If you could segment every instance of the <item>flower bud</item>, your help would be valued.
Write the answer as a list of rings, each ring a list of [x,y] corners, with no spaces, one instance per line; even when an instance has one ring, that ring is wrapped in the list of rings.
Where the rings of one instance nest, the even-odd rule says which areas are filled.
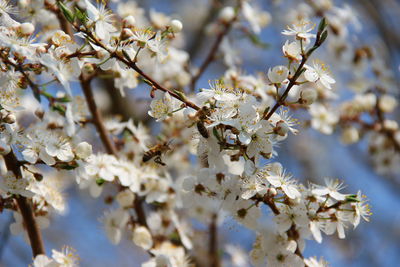
[[[233,7],[227,6],[222,9],[219,15],[219,18],[224,22],[228,22],[232,21],[232,20],[235,16],[235,11]]]
[[[392,120],[384,120],[383,125],[384,129],[388,130],[389,131],[396,131],[399,127],[398,123],[396,121]]]
[[[93,74],[94,70],[94,68],[92,64],[90,63],[85,63],[83,66],[82,70],[83,74],[88,75],[89,75]]]
[[[123,26],[126,27],[134,27],[136,22],[136,19],[131,15],[128,16],[123,19]]]
[[[318,96],[316,90],[315,90],[312,88],[305,88],[300,94],[300,98],[299,103],[309,105],[315,102]]]
[[[392,96],[390,95],[383,95],[379,100],[379,107],[381,111],[388,113],[392,112],[396,107],[398,103],[397,104],[397,100]]]
[[[359,134],[358,130],[354,127],[349,127],[345,129],[344,129],[341,136],[341,142],[344,144],[351,144],[356,143],[359,139]]]
[[[92,147],[89,143],[85,142],[80,142],[75,149],[75,152],[76,156],[82,159],[88,158],[92,153]]]
[[[22,34],[25,35],[29,35],[33,34],[33,33],[35,29],[34,25],[31,23],[29,23],[25,22],[27,23],[23,23],[19,25],[19,29]]]
[[[277,190],[275,188],[271,187],[269,189],[268,187],[267,193],[269,197],[273,197],[277,195]]]
[[[133,192],[128,189],[125,190],[120,192],[116,195],[116,199],[120,206],[124,208],[129,207],[133,205],[133,200],[134,202],[135,197],[133,193]]]
[[[133,242],[138,246],[146,250],[148,250],[153,246],[153,242],[152,237],[150,233],[146,227],[140,226],[138,227],[136,227],[133,233]]]
[[[170,24],[172,30],[174,33],[178,33],[182,31],[183,27],[182,23],[181,22],[181,21],[174,19],[176,20],[172,20],[171,22],[171,26]]]

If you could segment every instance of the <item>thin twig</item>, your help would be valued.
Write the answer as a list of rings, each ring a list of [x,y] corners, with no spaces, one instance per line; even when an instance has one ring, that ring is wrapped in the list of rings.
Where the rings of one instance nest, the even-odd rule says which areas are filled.
[[[107,153],[112,155],[117,156],[118,153],[115,145],[109,137],[109,134],[104,124],[103,120],[102,115],[96,104],[91,86],[91,77],[85,78],[81,74],[80,81],[82,88],[84,94],[91,114],[92,114],[93,120],[94,125],[95,125],[100,136],[100,138],[106,149]]]
[[[227,22],[223,23],[223,28],[217,36],[207,56],[203,62],[200,66],[200,67],[196,74],[192,77],[191,82],[191,91],[194,92],[195,90],[196,84],[197,82],[208,67],[214,60],[217,52],[218,52],[220,46],[224,38],[229,32],[231,29],[234,22],[237,18],[238,14],[238,12],[237,12],[234,18],[229,22]]]
[[[212,213],[211,221],[209,225],[209,248],[210,266],[213,267],[219,267],[220,265],[219,257],[218,252],[218,231],[217,218],[218,218],[216,213],[214,213],[213,215]]]

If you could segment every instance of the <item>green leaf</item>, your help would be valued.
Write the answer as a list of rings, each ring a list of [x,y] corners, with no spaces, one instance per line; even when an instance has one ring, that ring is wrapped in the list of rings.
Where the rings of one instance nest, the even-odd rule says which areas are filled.
[[[75,17],[81,21],[84,25],[88,22],[88,18],[86,12],[83,11],[77,8],[75,8]]]
[[[318,26],[318,33],[322,33],[324,31],[328,24],[327,24],[325,16],[320,22]]]
[[[58,163],[57,166],[58,167],[62,169],[68,170],[72,170],[78,167],[78,164],[70,163]]]
[[[71,23],[75,22],[74,21],[74,17],[75,17],[71,10],[69,10],[67,6],[66,6],[60,1],[58,1],[58,5],[60,9],[64,15],[67,20]]]
[[[213,134],[217,139],[220,143],[221,141],[221,139],[216,128],[217,127],[213,127]]]
[[[263,49],[266,49],[270,47],[270,44],[266,43],[261,40],[259,35],[250,32],[246,32],[246,35],[247,37],[254,45]]]
[[[52,108],[54,111],[58,111],[60,113],[64,115],[66,111],[65,107],[61,105],[57,104],[56,104],[52,106]]]
[[[182,100],[186,100],[186,95],[182,92],[178,90],[175,90],[174,88],[173,92],[177,94]]]
[[[321,35],[319,42],[319,45],[321,45],[326,39],[328,35],[328,31],[324,31]]]
[[[358,200],[357,195],[350,195],[346,196],[346,201],[349,202],[359,202],[359,198]]]

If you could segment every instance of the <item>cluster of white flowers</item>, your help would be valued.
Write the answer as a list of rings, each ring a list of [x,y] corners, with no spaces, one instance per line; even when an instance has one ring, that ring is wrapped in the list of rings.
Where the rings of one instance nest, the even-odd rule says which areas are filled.
[[[150,259],[141,266],[148,267],[159,266],[182,267],[190,266],[194,259],[201,261],[201,248],[215,240],[216,229],[230,217],[257,235],[248,258],[239,248],[229,244],[224,246],[235,266],[302,266],[326,266],[324,259],[304,258],[305,240],[312,238],[321,243],[323,233],[345,239],[345,228],[358,226],[362,218],[368,221],[370,212],[364,195],[340,192],[344,186],[339,180],[326,179],[326,186],[301,184],[278,161],[279,144],[300,132],[300,122],[292,116],[292,109],[306,109],[312,118],[305,124],[325,134],[331,134],[342,126],[342,142],[348,144],[357,143],[366,132],[370,133],[370,151],[380,172],[398,171],[400,157],[400,132],[397,122],[386,118],[397,107],[397,100],[383,88],[390,79],[380,61],[362,50],[352,64],[373,65],[382,84],[371,90],[373,83],[364,84],[362,78],[352,83],[356,96],[336,108],[331,102],[338,96],[333,89],[336,82],[326,63],[313,58],[314,52],[327,43],[330,50],[348,35],[345,24],[352,22],[347,8],[322,9],[326,14],[317,27],[312,23],[314,15],[312,7],[306,4],[287,14],[292,23],[281,33],[287,38],[282,47],[283,62],[258,75],[245,74],[239,67],[239,62],[228,36],[230,29],[239,31],[251,40],[253,45],[263,46],[257,35],[273,20],[271,14],[261,10],[250,0],[238,0],[237,6],[222,8],[215,22],[208,24],[207,31],[217,35],[214,46],[199,69],[190,65],[189,54],[180,47],[184,40],[182,21],[152,9],[149,15],[134,2],[116,3],[116,15],[107,5],[87,0],[77,1],[18,1],[19,17],[13,14],[14,7],[7,0],[0,0],[0,151],[4,161],[0,169],[0,212],[5,206],[13,212],[15,221],[11,226],[12,234],[26,233],[48,227],[51,214],[65,214],[68,202],[62,192],[68,182],[77,183],[80,189],[87,189],[92,197],[99,197],[107,190],[106,203],[111,204],[101,220],[110,243],[117,245],[127,235],[135,245],[149,253]],[[126,89],[133,89],[141,85],[149,87],[149,106],[143,114],[155,119],[161,127],[150,127],[114,117],[103,119],[94,87],[103,77],[112,77],[118,94],[126,96]],[[67,249],[62,252],[53,251],[51,259],[39,252],[34,259],[33,267],[77,266],[78,260],[74,253]],[[223,76],[209,82],[209,88],[203,88],[196,92],[196,82],[220,51],[228,68]],[[190,224],[193,218],[210,226],[210,242],[198,241],[195,224]],[[25,223],[26,212],[32,212],[38,229],[34,229]],[[219,261],[218,249],[206,248],[213,263]],[[374,118],[373,123],[361,120],[366,113]],[[20,203],[27,200],[32,210],[26,211]],[[80,82],[84,99],[73,85]],[[16,18],[25,18],[33,22],[17,22]],[[329,42],[328,33],[335,32],[333,40]],[[149,133],[159,131],[156,138]],[[29,240],[33,247],[38,240]]]

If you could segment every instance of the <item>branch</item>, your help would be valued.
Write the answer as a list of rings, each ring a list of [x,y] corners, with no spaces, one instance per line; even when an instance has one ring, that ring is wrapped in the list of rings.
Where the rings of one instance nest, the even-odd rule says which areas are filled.
[[[103,121],[103,118],[96,104],[90,83],[92,79],[90,78],[85,78],[81,74],[80,79],[81,86],[87,102],[88,106],[93,118],[93,122],[96,127],[99,134],[100,138],[106,149],[107,153],[112,155],[117,156],[117,150],[114,143],[110,140],[109,135]]]
[[[218,35],[207,56],[201,65],[197,73],[192,77],[191,84],[191,89],[193,93],[195,90],[196,84],[197,82],[210,64],[214,61],[216,53],[217,53],[222,42],[224,37],[228,34],[231,29],[233,24],[236,20],[238,16],[239,12],[238,13],[237,11],[235,16],[231,21],[223,23],[223,28],[219,34]]]
[[[213,213],[215,214],[212,214],[211,221],[209,227],[209,248],[210,266],[213,267],[219,267],[220,265],[218,251],[218,231],[217,218],[217,214]]]
[[[160,90],[164,92],[167,92],[173,97],[184,103],[186,106],[196,110],[200,110],[199,106],[185,98],[182,94],[175,93],[175,92],[161,85],[157,82],[151,77],[145,73],[137,66],[136,62],[126,58],[111,50],[107,47],[100,41],[90,32],[86,30],[81,30],[77,25],[73,25],[76,30],[85,33],[89,37],[91,42],[94,42],[95,45],[99,46],[108,52],[110,56],[122,62],[129,67],[134,70],[148,82],[152,85],[153,88]]]
[[[43,242],[40,230],[36,221],[32,207],[28,199],[20,195],[15,197],[24,222],[24,226],[28,234],[31,246],[32,252],[34,257],[41,254],[46,255]],[[21,179],[22,177],[20,168],[20,164],[17,159],[13,152],[8,153],[10,154],[3,155],[7,169],[13,172],[17,179]]]

